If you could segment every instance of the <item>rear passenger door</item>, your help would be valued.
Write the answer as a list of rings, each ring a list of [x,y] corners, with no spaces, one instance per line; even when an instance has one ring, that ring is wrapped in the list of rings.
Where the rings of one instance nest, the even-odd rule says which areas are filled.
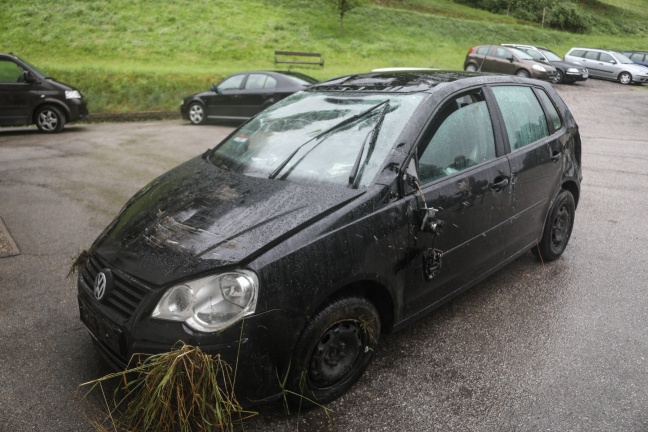
[[[563,122],[550,98],[542,88],[519,85],[500,85],[491,87],[502,119],[500,124],[504,131],[503,136],[506,146],[510,152],[507,157],[511,166],[512,218],[505,228],[504,238],[509,256],[532,246],[541,235],[545,220],[551,201],[559,187],[563,170],[564,156],[565,134],[561,133],[563,126]]]
[[[509,163],[500,144],[502,139],[495,139],[501,133],[494,125],[493,111],[483,88],[453,95],[444,102],[418,146],[417,168],[420,190],[407,197],[409,208],[420,209],[424,200],[426,205],[437,210],[434,218],[444,222],[443,228],[437,236],[429,230],[421,230],[420,214],[411,221],[413,251],[407,274],[407,288],[404,293],[405,315],[415,315],[464,287],[504,260],[500,227],[511,217],[509,188],[510,174]],[[428,268],[434,265],[433,254],[436,249],[443,255],[436,261],[441,266],[437,274],[432,274]]]
[[[267,74],[261,73],[250,73],[245,83],[243,90],[240,95],[240,114],[244,117],[252,117],[274,102],[273,97],[275,93],[277,85],[277,80],[273,77]]]

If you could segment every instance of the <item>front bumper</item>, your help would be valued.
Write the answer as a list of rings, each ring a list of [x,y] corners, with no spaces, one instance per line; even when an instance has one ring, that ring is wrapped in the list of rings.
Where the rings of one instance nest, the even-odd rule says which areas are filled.
[[[68,122],[72,122],[80,120],[88,116],[89,112],[88,111],[87,105],[84,99],[68,99],[66,104],[69,110],[68,115]]]
[[[252,315],[217,333],[198,333],[180,323],[151,319],[149,306],[157,300],[154,290],[144,299],[131,318],[120,321],[108,310],[109,306],[95,300],[90,287],[81,274],[78,285],[78,298],[80,317],[99,352],[115,370],[123,370],[138,359],[137,354],[149,355],[168,352],[181,341],[189,345],[200,347],[204,352],[214,356],[219,355],[235,372],[235,393],[238,401],[244,406],[250,406],[274,399],[281,395],[280,380],[289,368],[292,349],[305,323],[305,317],[292,314],[286,311],[277,309]]]

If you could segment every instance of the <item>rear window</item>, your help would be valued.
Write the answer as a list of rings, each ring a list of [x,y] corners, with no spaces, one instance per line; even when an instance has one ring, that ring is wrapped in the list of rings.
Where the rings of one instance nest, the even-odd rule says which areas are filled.
[[[539,140],[549,135],[547,121],[543,110],[531,87],[519,86],[497,86],[492,88],[493,92],[495,96],[503,116],[511,150],[516,150]]]

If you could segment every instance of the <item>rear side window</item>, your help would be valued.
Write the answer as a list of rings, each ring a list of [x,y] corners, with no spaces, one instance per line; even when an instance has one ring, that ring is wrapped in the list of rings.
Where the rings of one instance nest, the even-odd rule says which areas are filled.
[[[477,54],[484,55],[486,55],[488,51],[489,46],[482,46],[477,49]]]
[[[553,125],[554,131],[556,131],[560,129],[562,125],[562,122],[554,103],[546,93],[542,90],[536,90],[540,100],[544,106],[546,110]]]
[[[540,104],[533,91],[530,87],[518,86],[498,86],[492,88],[504,119],[505,126],[507,133],[511,150],[516,150],[548,136],[548,127],[544,112]]]
[[[574,50],[569,53],[571,56],[582,57],[584,57],[585,51],[586,50]]]
[[[599,56],[599,53],[594,51],[587,51],[584,56],[584,57],[588,59],[597,60]]]
[[[7,60],[0,60],[0,83],[11,83],[22,82],[21,77],[23,69],[15,63],[11,61]]]
[[[604,53],[600,53],[600,56],[599,60],[605,62],[609,62],[614,60],[612,56],[608,54]]]
[[[438,114],[433,124],[433,135],[419,153],[419,179],[423,184],[455,173],[472,166],[495,158],[496,154],[493,130],[489,111],[481,91],[456,98],[447,103]]]

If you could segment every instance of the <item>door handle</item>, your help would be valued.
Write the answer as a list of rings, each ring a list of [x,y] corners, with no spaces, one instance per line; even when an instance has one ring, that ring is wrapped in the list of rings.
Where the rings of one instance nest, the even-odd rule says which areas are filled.
[[[556,162],[561,158],[562,154],[563,153],[556,150],[553,150],[551,158],[552,162]]]
[[[500,176],[495,179],[493,184],[490,187],[493,191],[498,192],[502,191],[509,183],[509,178]]]

